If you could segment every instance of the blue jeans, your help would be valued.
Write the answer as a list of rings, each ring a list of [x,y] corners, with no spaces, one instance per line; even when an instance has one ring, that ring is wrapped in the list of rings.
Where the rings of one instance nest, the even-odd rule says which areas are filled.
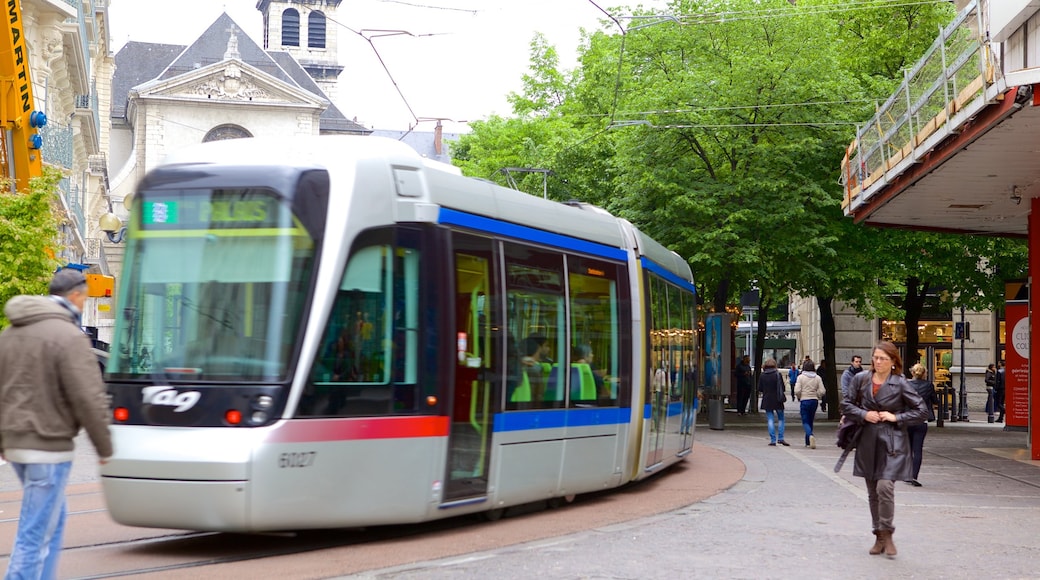
[[[784,441],[785,423],[785,419],[783,410],[777,410],[775,411],[765,411],[767,422],[767,426],[771,442],[771,443],[775,443],[779,440]],[[779,417],[778,438],[777,437],[777,432],[774,426],[774,414]]]
[[[813,435],[814,419],[818,405],[818,400],[814,398],[800,401],[800,413],[803,429],[805,432],[805,446],[810,444],[809,438]]]
[[[10,462],[22,484],[23,490],[22,504],[16,536],[5,580],[54,579],[57,575],[57,567],[62,544],[66,513],[65,489],[71,467],[71,462],[51,464],[26,464]]]
[[[691,431],[695,414],[695,407],[692,405],[682,412],[682,418],[680,430],[680,433],[687,434]]]

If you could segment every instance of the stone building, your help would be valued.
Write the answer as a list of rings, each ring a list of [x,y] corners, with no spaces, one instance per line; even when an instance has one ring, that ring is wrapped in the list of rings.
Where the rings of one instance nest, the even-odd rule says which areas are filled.
[[[969,338],[963,341],[964,376],[968,411],[971,418],[985,420],[986,391],[984,377],[987,365],[999,359],[1003,344],[1003,323],[994,312],[968,312],[963,315],[970,328]],[[869,368],[872,345],[881,340],[889,340],[896,344],[905,355],[906,334],[902,322],[863,318],[843,302],[835,301],[833,305],[836,349],[836,371],[841,374],[849,365],[853,355],[862,356],[865,368]],[[961,363],[961,341],[954,337],[956,323],[960,321],[960,310],[951,313],[944,311],[930,313],[927,309],[918,326],[919,341],[918,350],[933,382],[953,387],[959,398]],[[799,348],[803,356],[807,355],[817,362],[823,357],[823,339],[820,322],[820,312],[814,297],[795,297],[791,299],[790,318],[800,323]]]
[[[21,9],[35,109],[45,112],[50,122],[39,132],[43,138],[42,163],[62,171],[64,178],[59,185],[62,217],[58,239],[63,249],[57,257],[62,264],[99,273],[105,268],[96,221],[90,218],[97,215],[104,198],[107,139],[107,119],[100,113],[108,107],[108,81],[112,72],[109,42],[107,2],[103,0],[62,1],[22,0]]]
[[[261,47],[225,12],[188,46],[129,41],[115,56],[111,90],[108,188],[103,197],[105,209],[125,223],[134,189],[141,178],[174,150],[208,141],[246,137],[340,134],[370,135],[371,130],[347,118],[331,101],[339,71],[336,27],[330,25],[340,1],[321,0],[284,2],[265,0],[256,5],[263,13],[265,46]],[[118,279],[122,260],[122,236],[125,231],[110,216],[103,250],[108,271]],[[100,315],[97,324],[102,340],[108,339],[114,321]]]

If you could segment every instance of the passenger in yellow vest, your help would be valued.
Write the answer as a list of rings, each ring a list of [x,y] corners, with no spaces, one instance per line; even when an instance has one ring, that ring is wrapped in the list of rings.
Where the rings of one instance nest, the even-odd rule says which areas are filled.
[[[604,379],[606,375],[605,371],[597,368],[594,362],[594,357],[591,346],[586,344],[575,347],[572,359],[572,364],[588,364],[592,372],[595,384],[596,391],[599,397],[609,396],[608,392],[605,396],[604,389],[605,383]]]

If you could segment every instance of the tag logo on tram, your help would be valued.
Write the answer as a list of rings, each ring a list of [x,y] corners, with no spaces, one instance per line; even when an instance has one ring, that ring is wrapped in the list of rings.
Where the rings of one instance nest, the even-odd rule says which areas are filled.
[[[174,412],[184,412],[190,409],[198,402],[201,397],[201,393],[197,391],[191,391],[179,392],[171,387],[167,386],[152,386],[143,388],[143,403],[160,406],[172,406]]]

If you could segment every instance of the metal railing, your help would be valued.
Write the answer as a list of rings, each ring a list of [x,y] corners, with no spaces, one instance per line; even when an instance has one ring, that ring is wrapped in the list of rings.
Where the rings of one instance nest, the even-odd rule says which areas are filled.
[[[904,71],[904,78],[899,87],[884,104],[878,105],[876,115],[862,126],[857,126],[857,137],[849,146],[842,162],[841,181],[844,188],[843,208],[848,208],[865,190],[882,184],[885,174],[901,162],[912,158],[915,150],[962,109],[981,95],[993,82],[997,64],[988,44],[979,31],[983,29],[980,0],[973,0],[945,27],[927,51],[910,70]]]
[[[71,170],[73,161],[73,131],[71,126],[51,121],[38,131],[43,140],[42,157],[44,163]]]

